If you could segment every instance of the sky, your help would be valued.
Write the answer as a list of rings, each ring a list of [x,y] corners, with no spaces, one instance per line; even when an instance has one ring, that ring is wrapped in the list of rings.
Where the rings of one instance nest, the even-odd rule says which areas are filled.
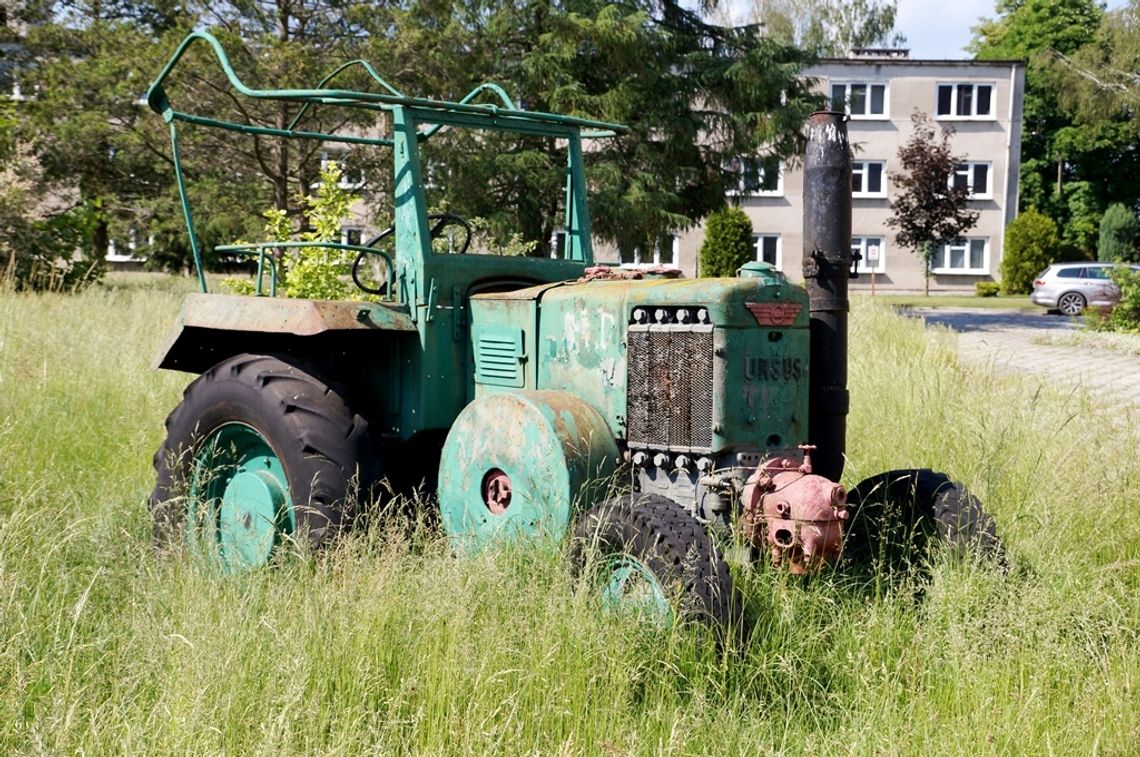
[[[905,35],[911,58],[942,59],[954,59],[971,57],[963,49],[972,39],[972,27],[976,26],[981,18],[994,16],[995,0],[954,0],[947,2],[932,0],[898,0],[898,11],[895,29]],[[1110,9],[1125,6],[1125,0],[1110,0],[1107,4]]]

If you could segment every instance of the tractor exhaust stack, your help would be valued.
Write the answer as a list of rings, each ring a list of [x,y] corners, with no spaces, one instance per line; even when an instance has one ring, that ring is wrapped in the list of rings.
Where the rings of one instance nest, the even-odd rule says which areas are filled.
[[[814,472],[834,481],[839,481],[844,468],[846,421],[849,405],[847,385],[847,324],[849,307],[848,282],[852,267],[851,238],[851,157],[844,113],[816,112],[809,117],[804,171],[803,272],[810,303],[810,385],[809,440],[817,449],[814,455]]]

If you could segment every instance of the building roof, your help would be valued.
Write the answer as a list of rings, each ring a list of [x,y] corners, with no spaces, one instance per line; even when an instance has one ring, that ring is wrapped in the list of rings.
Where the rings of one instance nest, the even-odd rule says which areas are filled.
[[[918,59],[906,57],[867,57],[835,57],[821,58],[816,65],[807,68],[814,68],[823,65],[849,65],[854,66],[885,65],[899,67],[911,66],[924,67],[998,67],[1007,68],[1011,66],[1024,67],[1028,62],[1023,59],[1007,59],[989,60],[967,59]]]

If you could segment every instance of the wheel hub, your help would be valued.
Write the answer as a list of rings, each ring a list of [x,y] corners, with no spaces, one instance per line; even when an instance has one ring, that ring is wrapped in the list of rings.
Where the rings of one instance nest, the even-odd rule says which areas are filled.
[[[267,470],[254,471],[240,471],[230,480],[223,495],[218,517],[219,543],[222,558],[231,569],[239,569],[260,565],[268,561],[276,540],[281,509],[285,502],[285,493],[276,478]]]
[[[501,515],[505,513],[511,502],[512,487],[510,477],[500,469],[495,468],[488,471],[483,480],[481,489],[484,503],[492,515]]]
[[[218,428],[207,437],[196,456],[187,509],[188,540],[225,572],[232,573],[267,564],[280,539],[280,533],[291,533],[295,527],[290,495],[281,461],[266,439],[252,427],[239,423],[229,423]]]
[[[606,565],[606,579],[601,591],[602,606],[609,610],[619,612],[630,612],[640,615],[661,625],[667,625],[671,615],[670,607],[664,591],[656,576],[641,562],[628,554],[620,554],[611,558]]]

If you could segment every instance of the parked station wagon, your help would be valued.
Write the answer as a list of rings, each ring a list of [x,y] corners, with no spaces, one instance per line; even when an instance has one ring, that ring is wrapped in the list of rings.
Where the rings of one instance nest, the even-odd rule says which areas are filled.
[[[1079,315],[1087,307],[1110,307],[1119,301],[1120,291],[1111,278],[1113,263],[1079,262],[1075,263],[1058,263],[1051,265],[1035,279],[1033,292],[1029,295],[1032,303],[1069,316]],[[1140,265],[1130,265],[1132,270],[1140,272]]]

